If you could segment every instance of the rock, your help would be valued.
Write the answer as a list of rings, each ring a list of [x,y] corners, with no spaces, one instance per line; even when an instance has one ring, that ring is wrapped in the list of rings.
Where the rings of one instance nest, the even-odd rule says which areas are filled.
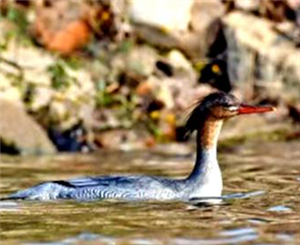
[[[124,71],[136,74],[140,76],[148,76],[152,74],[155,68],[155,64],[159,57],[156,50],[153,48],[149,46],[145,45],[140,45],[142,46],[137,46],[132,48],[132,49],[125,53],[120,53],[113,57],[111,61],[111,66],[113,70],[120,71]]]
[[[188,55],[194,58],[202,57],[206,57],[209,53],[210,49],[222,33],[221,17],[225,14],[225,8],[221,1],[217,0],[197,0],[194,4],[192,9],[192,13],[191,26],[192,32],[184,38],[182,40],[181,48],[186,51]],[[224,44],[223,44],[213,48],[218,51],[217,52],[222,53],[224,52],[223,47]],[[216,56],[219,54],[217,53],[214,55]]]
[[[70,54],[75,50],[85,45],[89,39],[90,34],[89,32],[89,28],[85,22],[80,20],[77,20],[72,22],[65,26],[65,28],[55,33],[48,43],[46,43],[46,47],[50,50],[52,51],[56,51],[64,55],[66,55]]]
[[[254,11],[259,9],[259,3],[260,5],[259,1],[247,0],[235,0],[235,2],[234,2],[236,7],[246,11]]]
[[[51,101],[55,92],[49,87],[43,86],[36,86],[34,90],[34,94],[32,100],[30,104],[30,110],[34,111],[35,112],[39,111],[40,109],[45,107],[52,103],[51,102]]]
[[[274,22],[281,22],[287,20],[295,20],[296,18],[296,14],[294,10],[290,7],[288,2],[286,1],[276,1],[268,0],[264,0],[260,2],[259,7],[259,13],[261,17],[267,18],[273,21]]]
[[[173,80],[171,81],[168,80],[170,79],[165,79],[162,83],[158,91],[157,98],[158,100],[162,101],[166,109],[173,109],[175,105],[174,98],[174,97],[170,88],[170,86],[172,86]]]
[[[295,10],[299,9],[297,10],[299,10],[300,6],[300,1],[298,0],[287,0],[288,5]]]
[[[10,63],[1,62],[1,77],[0,94],[6,98],[16,102],[25,98],[28,91],[32,90],[30,101],[26,104],[26,108],[37,115],[46,108],[50,109],[44,114],[42,119],[45,126],[50,122],[55,122],[56,126],[64,130],[74,125],[80,121],[83,121],[85,125],[90,125],[92,116],[87,114],[87,112],[92,113],[95,106],[94,96],[95,94],[94,84],[90,73],[83,68],[79,69],[74,69],[65,62],[59,59],[55,59],[52,55],[39,49],[32,47],[28,47],[18,44],[16,40],[11,40],[7,48],[0,55]],[[64,83],[63,86],[59,87],[60,84],[53,84],[54,79],[58,79],[60,83]],[[19,67],[21,74],[15,67]],[[61,72],[57,75],[57,70]],[[11,63],[15,65],[8,65]]]
[[[149,70],[148,76],[140,81],[139,85],[137,86],[136,91],[139,95],[143,96],[152,94],[158,101],[162,102],[164,107],[168,110],[172,110],[176,108],[182,108],[182,102],[185,101],[185,105],[191,102],[193,90],[197,83],[197,74],[190,63],[185,57],[182,53],[177,50],[171,50],[165,57],[157,56],[159,55],[154,56],[151,65],[153,70],[150,72]],[[168,68],[168,73],[163,69],[162,65]]]
[[[48,66],[54,64],[54,59],[49,55],[41,51],[30,46],[26,48],[18,43],[17,40],[12,39],[7,46],[1,53],[2,59],[0,62],[0,72],[1,80],[0,91],[1,97],[16,102],[20,102],[25,96],[26,92],[30,86],[35,87],[34,96],[33,100],[31,100],[31,109],[35,111],[49,103],[50,101],[49,93],[44,90],[49,90],[50,82],[50,77],[47,73],[46,70]]]
[[[120,129],[118,130],[106,131],[99,133],[95,135],[95,143],[100,147],[102,147],[106,149],[111,149],[127,151],[138,150],[145,149],[147,146],[147,142],[145,142],[145,139],[150,137],[147,135],[138,135],[136,131],[130,130]]]
[[[0,108],[1,108],[1,112],[0,116],[1,120],[0,129],[0,133],[1,143],[16,148],[20,153],[25,154],[51,154],[57,152],[54,146],[48,138],[46,134],[42,128],[28,115],[22,105],[12,102],[7,100],[1,99]]]
[[[161,30],[168,32],[177,31],[187,31],[191,16],[191,7],[193,3],[193,0],[177,1],[151,1],[129,0],[129,10],[130,16],[135,23],[144,24],[151,26],[156,27]],[[155,19],[153,14],[155,13]]]
[[[146,82],[143,82],[139,84],[136,89],[136,93],[141,96],[145,96],[152,93],[153,89],[153,88],[151,84]]]
[[[296,99],[300,99],[300,49],[296,47],[294,43],[284,37],[274,29],[274,23],[267,20],[244,13],[235,11],[229,14],[223,19],[226,26],[226,33],[228,45],[228,69],[231,82],[237,86],[242,91],[244,95],[248,93],[256,87],[265,92],[266,95],[271,94],[285,100]]]
[[[201,32],[206,34],[207,35],[209,31],[212,31],[208,28],[211,28],[213,23],[219,20],[219,18],[223,16],[225,12],[225,9],[221,2],[217,0],[200,0],[202,1],[197,0],[192,7],[191,12],[192,16],[191,21],[191,28],[197,32]],[[202,38],[206,39],[206,36],[202,36]]]
[[[11,39],[7,47],[1,52],[1,56],[5,59],[17,65],[22,70],[25,79],[36,81],[45,85],[49,84],[49,76],[45,76],[44,71],[48,66],[52,65],[55,61],[54,57],[48,53],[32,46],[28,46],[22,45],[15,39]],[[1,23],[0,26],[1,28]]]
[[[38,41],[44,45],[48,50],[55,51],[64,55],[69,55],[75,50],[83,46],[88,42],[90,35],[90,28],[86,21],[88,14],[88,6],[80,1],[56,1],[45,7],[41,6],[38,9],[35,20],[32,27],[32,31]]]
[[[191,63],[180,51],[176,50],[171,50],[167,55],[167,59],[174,68],[179,69],[185,70],[188,72],[195,73],[195,72],[191,64]]]
[[[167,48],[176,48],[182,50],[184,53],[193,58],[201,58],[205,57],[208,48],[213,44],[217,37],[221,27],[220,18],[224,13],[225,9],[221,2],[217,0],[203,1],[166,1],[165,4],[170,6],[164,8],[161,6],[162,2],[156,3],[155,1],[147,2],[149,4],[154,8],[159,8],[162,13],[162,19],[166,19],[166,23],[161,20],[158,24],[156,18],[153,18],[152,13],[144,2],[142,3],[138,1],[131,1],[131,15],[138,15],[134,18],[134,30],[139,37],[144,40],[155,45]],[[172,6],[181,5],[185,6],[172,13]],[[177,24],[177,18],[183,18],[181,25]],[[146,13],[143,17],[135,13],[137,12]],[[133,11],[134,7],[139,10]],[[152,15],[149,17],[148,13]],[[135,6],[136,3],[138,7]]]
[[[3,69],[0,69],[0,82],[1,80],[0,86],[0,90],[1,98],[4,99],[17,102],[17,103],[21,103],[21,92],[15,87],[11,85],[11,81],[4,75],[3,70]],[[0,67],[2,68],[2,66]]]

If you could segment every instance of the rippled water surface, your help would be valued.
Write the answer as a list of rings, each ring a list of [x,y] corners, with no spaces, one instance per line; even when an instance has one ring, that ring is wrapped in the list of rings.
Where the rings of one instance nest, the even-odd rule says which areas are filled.
[[[230,194],[222,206],[206,207],[185,203],[128,203],[112,201],[103,201],[84,203],[70,201],[40,202],[1,202],[1,244],[147,244],[292,244],[300,244],[300,142],[277,143],[263,143],[257,142],[247,144],[222,152],[219,156],[219,161],[223,172],[224,188],[224,194]],[[71,178],[88,175],[99,175],[113,173],[126,174],[130,173],[179,177],[185,176],[191,170],[193,163],[193,156],[188,155],[162,154],[149,151],[130,153],[104,152],[93,155],[63,155],[52,157],[32,157],[16,158],[1,156],[1,196],[14,191],[46,180]]]

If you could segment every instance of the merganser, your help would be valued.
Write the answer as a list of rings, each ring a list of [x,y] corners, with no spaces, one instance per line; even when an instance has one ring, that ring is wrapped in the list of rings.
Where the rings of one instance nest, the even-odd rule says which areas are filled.
[[[171,179],[154,176],[109,176],[87,177],[73,179],[44,182],[30,188],[16,192],[1,200],[42,200],[65,199],[73,199],[83,201],[106,199],[120,199],[130,201],[155,200],[163,201],[170,200],[174,200],[187,201],[194,198],[213,197],[220,198],[222,193],[222,177],[217,158],[217,141],[224,120],[231,117],[242,114],[259,113],[274,111],[276,108],[269,106],[253,106],[239,103],[233,95],[222,92],[217,92],[208,95],[198,103],[191,113],[186,123],[187,134],[197,130],[197,154],[194,168],[188,177],[181,179]]]

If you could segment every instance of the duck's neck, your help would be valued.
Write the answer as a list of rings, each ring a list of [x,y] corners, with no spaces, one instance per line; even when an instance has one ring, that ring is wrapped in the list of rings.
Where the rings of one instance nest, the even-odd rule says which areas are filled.
[[[214,171],[220,172],[217,160],[217,143],[220,132],[223,122],[224,121],[212,117],[208,117],[199,127],[197,134],[197,153],[196,162],[193,170],[188,178],[189,179],[196,181],[199,179],[203,180],[205,178],[209,178],[214,176]]]

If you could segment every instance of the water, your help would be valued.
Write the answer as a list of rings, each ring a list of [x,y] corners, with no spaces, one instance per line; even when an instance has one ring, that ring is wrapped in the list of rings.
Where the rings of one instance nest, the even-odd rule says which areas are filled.
[[[69,201],[35,202],[2,202],[0,207],[1,221],[1,243],[6,244],[175,244],[181,245],[197,244],[300,244],[300,142],[278,143],[253,142],[221,152],[219,158],[223,172],[225,198],[223,204],[218,206],[207,206],[199,205],[196,199],[190,203],[163,203],[155,202],[130,203],[111,201],[88,202],[88,203]],[[164,154],[145,152],[122,153],[118,152],[104,152],[94,155],[64,155],[49,157],[13,157],[2,156],[1,163],[1,195],[47,180],[56,179],[64,179],[88,175],[97,175],[113,173],[125,174],[131,173],[179,177],[184,176],[192,169],[193,157],[188,154],[179,155],[174,153]]]

